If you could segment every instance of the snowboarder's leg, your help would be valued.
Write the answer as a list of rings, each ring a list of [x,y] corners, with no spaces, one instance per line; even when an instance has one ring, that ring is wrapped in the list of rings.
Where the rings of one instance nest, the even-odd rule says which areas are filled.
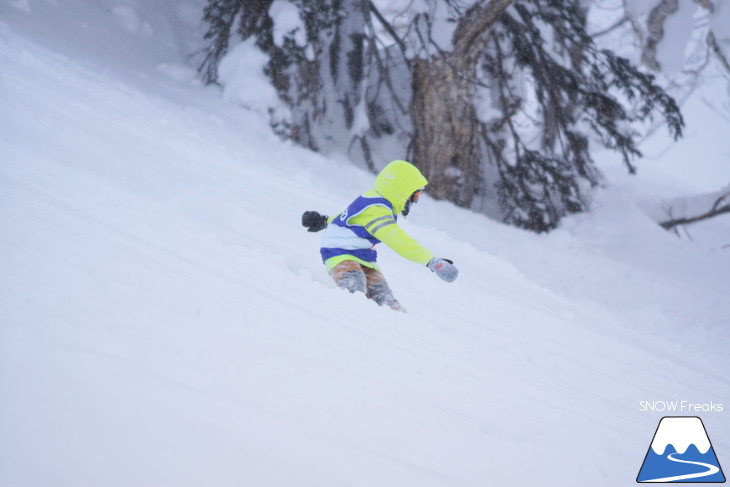
[[[351,293],[358,291],[365,293],[367,284],[366,276],[361,265],[354,261],[347,260],[342,262],[333,268],[330,274],[334,280],[338,287],[348,290]]]
[[[392,309],[405,312],[405,310],[394,297],[392,292],[382,273],[380,271],[370,268],[364,268],[364,272],[367,279],[367,291],[366,296],[374,301],[381,306],[388,306]]]

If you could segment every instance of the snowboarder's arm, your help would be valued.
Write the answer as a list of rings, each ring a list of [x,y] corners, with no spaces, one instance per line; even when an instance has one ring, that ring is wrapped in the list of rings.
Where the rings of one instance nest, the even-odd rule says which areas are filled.
[[[404,258],[420,264],[427,265],[433,257],[432,253],[421,245],[394,222],[392,224],[378,230],[373,235],[391,248]]]
[[[440,278],[447,282],[453,282],[458,276],[458,271],[451,260],[434,257],[432,253],[421,245],[397,225],[394,215],[389,209],[378,206],[374,206],[367,209],[361,214],[356,216],[357,223],[361,225],[373,236],[390,247],[403,257],[414,262],[425,265]]]
[[[426,265],[433,257],[432,253],[407,234],[403,229],[398,226],[392,213],[389,209],[381,206],[372,206],[356,217],[357,223],[363,225],[370,234],[390,247],[400,255],[405,258],[414,262]]]

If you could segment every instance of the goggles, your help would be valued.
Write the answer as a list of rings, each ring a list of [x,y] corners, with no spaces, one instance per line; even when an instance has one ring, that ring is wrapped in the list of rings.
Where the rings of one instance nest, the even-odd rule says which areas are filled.
[[[407,216],[410,210],[410,207],[412,203],[416,203],[419,199],[422,192],[424,188],[421,188],[413,192],[406,202],[404,208],[402,212],[403,216]]]

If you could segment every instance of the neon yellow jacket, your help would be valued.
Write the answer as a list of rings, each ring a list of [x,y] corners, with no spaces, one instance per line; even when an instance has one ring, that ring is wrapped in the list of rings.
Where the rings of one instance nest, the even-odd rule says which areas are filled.
[[[405,161],[397,160],[388,164],[378,175],[373,189],[363,194],[343,212],[330,218],[328,226],[322,238],[322,256],[329,271],[344,260],[352,260],[377,270],[376,255],[372,249],[378,242],[383,242],[404,258],[425,265],[433,258],[433,254],[421,245],[396,224],[396,215],[402,212],[411,195],[429,183],[415,166]],[[358,212],[352,215],[347,214],[354,209]],[[338,255],[326,257],[334,253]]]

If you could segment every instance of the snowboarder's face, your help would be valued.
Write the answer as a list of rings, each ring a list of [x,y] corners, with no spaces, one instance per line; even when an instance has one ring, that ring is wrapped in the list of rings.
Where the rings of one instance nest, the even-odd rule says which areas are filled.
[[[403,215],[406,216],[409,214],[410,208],[412,204],[417,202],[423,189],[422,187],[421,189],[417,190],[413,193],[411,195],[406,202],[404,209],[402,212]]]

